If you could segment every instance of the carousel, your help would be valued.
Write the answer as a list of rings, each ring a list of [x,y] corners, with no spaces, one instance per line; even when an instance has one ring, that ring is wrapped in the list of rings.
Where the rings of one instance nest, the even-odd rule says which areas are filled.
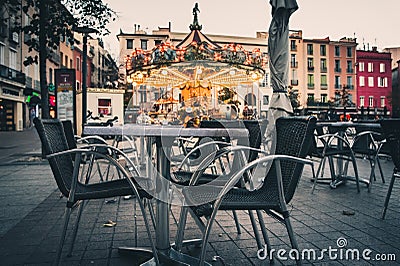
[[[198,23],[197,10],[193,11],[194,19],[190,27],[191,32],[179,43],[175,46],[168,42],[163,43],[147,51],[136,48],[134,52],[125,58],[127,75],[128,80],[138,85],[144,85],[156,88],[166,88],[166,92],[156,99],[149,114],[155,120],[166,119],[174,123],[185,123],[190,119],[195,118],[199,120],[214,118],[226,118],[229,111],[229,118],[239,118],[238,114],[232,115],[237,109],[239,103],[235,89],[238,85],[251,84],[260,80],[264,77],[267,58],[258,48],[247,52],[241,45],[233,43],[222,47],[215,43],[201,32],[202,26]]]

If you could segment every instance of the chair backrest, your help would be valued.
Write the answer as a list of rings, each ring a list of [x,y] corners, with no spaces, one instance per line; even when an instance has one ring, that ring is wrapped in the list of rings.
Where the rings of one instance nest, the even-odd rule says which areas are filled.
[[[301,158],[305,158],[309,152],[310,146],[314,137],[314,131],[316,127],[316,118],[311,116],[306,117],[282,117],[276,120],[276,142],[275,155],[287,155]],[[283,184],[286,203],[288,203],[292,198],[301,176],[303,168],[303,164],[285,161],[281,161],[281,165]],[[262,189],[268,190],[272,189],[277,192],[278,192],[276,177],[276,166],[273,164],[264,181]]]
[[[67,150],[69,149],[68,143],[65,135],[63,126],[61,122],[56,119],[46,119],[40,120],[39,118],[35,118],[34,121],[35,127],[41,140],[42,146],[44,150],[45,155],[49,155],[55,153]],[[68,196],[70,190],[73,173],[73,163],[71,155],[62,155],[64,156],[59,156],[48,159],[50,165],[55,179],[58,187],[64,196]]]
[[[392,158],[392,160],[398,172],[400,169],[400,119],[385,119],[380,121],[381,126],[384,134],[386,138],[387,143],[390,148],[390,154]]]
[[[63,120],[62,123],[64,131],[65,136],[68,144],[69,149],[73,149],[78,147],[77,146],[76,142],[73,128],[72,123],[70,120]]]

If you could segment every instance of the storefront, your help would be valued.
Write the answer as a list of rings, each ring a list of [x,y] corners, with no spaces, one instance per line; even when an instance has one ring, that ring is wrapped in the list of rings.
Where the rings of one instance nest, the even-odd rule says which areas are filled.
[[[22,131],[24,123],[23,119],[24,107],[25,106],[24,101],[24,97],[21,90],[5,87],[0,88],[0,131]]]

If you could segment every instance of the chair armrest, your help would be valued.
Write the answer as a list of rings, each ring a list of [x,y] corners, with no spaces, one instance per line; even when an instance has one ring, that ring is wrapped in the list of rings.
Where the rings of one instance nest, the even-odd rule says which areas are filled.
[[[236,152],[241,151],[239,152],[250,151],[255,151],[262,154],[268,155],[269,153],[263,150],[250,147],[246,146],[236,145],[238,146],[228,146],[224,147],[216,152],[216,153],[209,154],[208,156],[203,159],[202,163],[198,165],[198,166],[194,172],[189,183],[189,185],[196,185],[199,179],[204,172],[212,162],[221,157],[231,152]],[[245,160],[243,152],[242,155],[241,160]],[[222,143],[227,144],[226,142],[222,142]]]
[[[178,169],[179,170],[181,170],[185,164],[190,162],[190,158],[189,158],[192,154],[196,152],[202,148],[212,145],[218,145],[227,146],[231,145],[230,143],[219,141],[211,141],[209,142],[203,143],[197,146],[188,153],[185,156],[181,163],[179,164]]]
[[[80,143],[85,143],[89,144],[91,143],[90,140],[95,140],[101,142],[99,143],[107,144],[106,140],[105,140],[102,138],[98,136],[85,136],[87,137],[82,137],[77,139],[77,142]]]

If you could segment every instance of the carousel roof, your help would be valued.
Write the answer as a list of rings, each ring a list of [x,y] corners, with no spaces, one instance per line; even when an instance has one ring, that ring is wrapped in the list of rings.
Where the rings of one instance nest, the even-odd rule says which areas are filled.
[[[230,44],[222,47],[215,43],[201,32],[202,27],[198,22],[196,9],[193,9],[194,20],[190,27],[191,31],[180,43],[175,46],[168,42],[158,45],[151,50],[147,51],[136,48],[132,54],[126,57],[126,67],[129,80],[140,84],[146,84],[157,87],[162,86],[171,86],[175,87],[192,86],[212,87],[213,85],[226,86],[234,86],[245,83],[251,83],[262,78],[267,61],[266,57],[258,48],[251,51],[246,51],[240,44]]]

